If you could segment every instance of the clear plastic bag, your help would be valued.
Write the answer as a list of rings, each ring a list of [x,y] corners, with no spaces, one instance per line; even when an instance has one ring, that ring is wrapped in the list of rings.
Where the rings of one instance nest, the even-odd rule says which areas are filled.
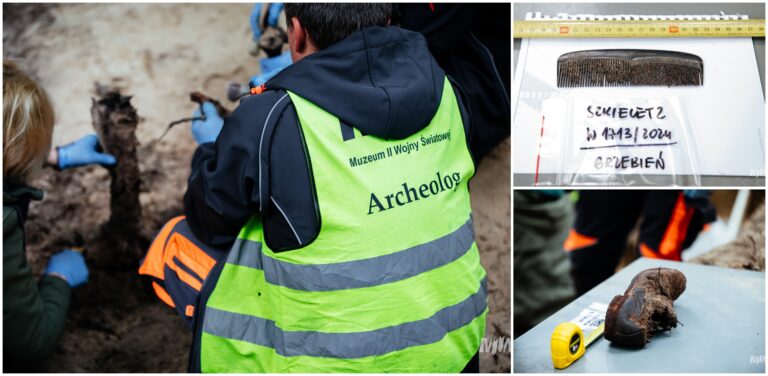
[[[579,185],[687,185],[700,185],[701,181],[697,166],[698,154],[695,147],[695,141],[682,102],[676,97],[655,98],[551,98],[544,102],[540,144],[534,181],[536,185],[556,185],[560,186]]]

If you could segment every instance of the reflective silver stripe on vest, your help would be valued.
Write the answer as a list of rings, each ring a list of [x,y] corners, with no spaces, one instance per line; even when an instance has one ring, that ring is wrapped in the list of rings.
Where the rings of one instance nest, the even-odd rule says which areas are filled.
[[[470,250],[475,238],[471,218],[455,231],[435,240],[394,253],[367,259],[329,264],[317,264],[311,265],[295,264],[275,259],[262,254],[260,242],[242,239],[236,241],[227,259],[227,263],[259,269],[264,271],[265,278],[269,283],[303,291],[327,291],[374,286],[403,280],[451,263],[465,254]]]
[[[285,331],[278,327],[274,321],[252,316],[206,307],[203,328],[204,332],[221,337],[241,341],[272,348],[281,356],[307,356],[341,358],[346,359],[380,355],[410,347],[429,344],[440,341],[445,335],[466,325],[484,312],[487,308],[486,293],[487,278],[482,279],[479,290],[463,301],[445,308],[428,318],[371,331],[347,333],[330,333],[307,331]]]

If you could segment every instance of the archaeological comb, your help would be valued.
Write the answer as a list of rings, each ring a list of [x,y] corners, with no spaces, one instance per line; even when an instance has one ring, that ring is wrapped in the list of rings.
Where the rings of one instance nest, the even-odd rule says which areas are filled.
[[[561,55],[558,59],[557,68],[557,87],[613,87],[636,86],[703,86],[703,62],[701,58],[692,54],[674,51],[625,49],[607,49],[605,50],[589,50],[572,52]]]

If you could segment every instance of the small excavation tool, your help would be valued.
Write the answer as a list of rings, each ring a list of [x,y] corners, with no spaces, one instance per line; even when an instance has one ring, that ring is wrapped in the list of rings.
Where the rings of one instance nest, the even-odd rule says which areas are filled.
[[[561,55],[558,59],[557,68],[557,87],[619,87],[642,86],[703,86],[703,62],[701,58],[692,54],[674,51],[623,49],[609,49],[607,50],[592,50],[572,52]]]
[[[238,82],[230,82],[227,87],[227,99],[232,102],[237,102],[242,98],[246,96],[251,94],[248,85],[243,85]]]

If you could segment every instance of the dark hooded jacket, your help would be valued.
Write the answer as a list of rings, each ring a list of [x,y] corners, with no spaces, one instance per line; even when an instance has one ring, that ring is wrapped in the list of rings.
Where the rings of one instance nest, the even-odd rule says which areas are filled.
[[[431,51],[438,63],[452,79],[460,85],[468,100],[466,104],[472,115],[472,139],[471,150],[475,160],[479,161],[504,140],[510,136],[511,125],[510,114],[511,109],[509,93],[510,81],[510,3],[397,3],[393,22],[406,29],[421,32],[425,37]]]
[[[275,251],[284,251],[305,246],[319,233],[320,221],[312,179],[310,157],[306,151],[296,112],[285,90],[290,90],[339,118],[341,122],[359,129],[362,133],[388,139],[402,139],[419,131],[429,124],[440,104],[445,75],[431,55],[421,34],[396,27],[370,27],[354,33],[342,41],[306,57],[285,69],[265,84],[267,89],[264,93],[246,98],[226,121],[216,142],[201,145],[194,154],[185,200],[185,213],[193,233],[202,241],[216,248],[229,249],[238,233],[252,215],[261,214],[267,245]],[[467,135],[470,117],[463,104],[462,91],[454,84]]]
[[[41,200],[43,196],[42,191],[23,184],[8,177],[4,177],[3,188],[3,370],[9,372],[25,372],[34,371],[47,356],[54,351],[60,336],[63,332],[70,300],[71,287],[63,279],[45,275],[36,281],[26,256],[24,225],[27,215],[30,200]]]

